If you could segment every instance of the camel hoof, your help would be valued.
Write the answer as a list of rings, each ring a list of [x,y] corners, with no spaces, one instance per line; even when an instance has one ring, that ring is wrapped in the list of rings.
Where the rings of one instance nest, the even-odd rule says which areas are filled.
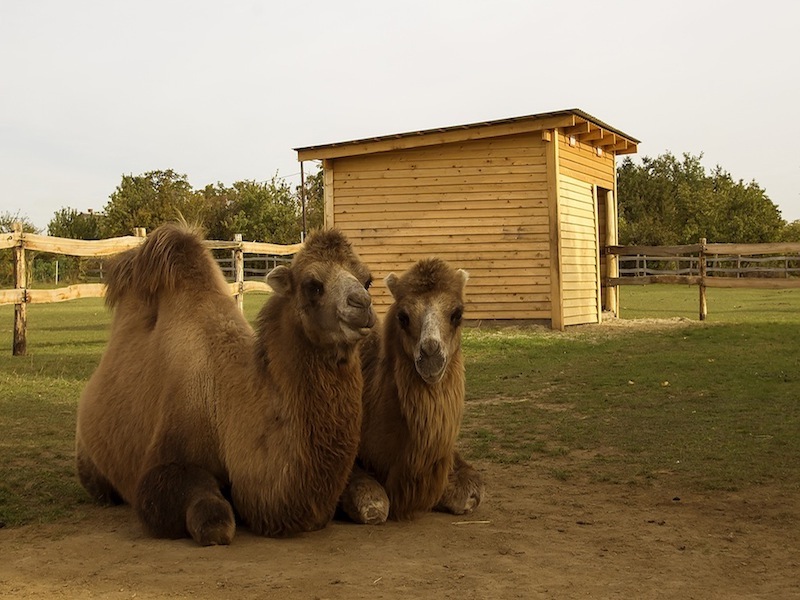
[[[379,525],[385,523],[388,517],[389,509],[388,502],[385,502],[379,499],[371,501],[359,507],[359,519],[361,523],[369,525]]]
[[[235,519],[231,505],[225,499],[211,496],[198,499],[187,509],[186,520],[187,529],[194,540],[202,546],[221,545],[227,545],[232,542],[235,532]]]

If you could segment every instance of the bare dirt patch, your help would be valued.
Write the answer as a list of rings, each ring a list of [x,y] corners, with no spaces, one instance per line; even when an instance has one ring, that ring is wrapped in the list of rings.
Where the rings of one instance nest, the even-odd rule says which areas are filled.
[[[89,507],[82,522],[0,529],[0,594],[5,598],[281,598],[338,599],[457,598],[667,598],[671,599],[800,598],[800,537],[800,498],[773,488],[758,488],[736,493],[692,494],[666,486],[644,488],[556,480],[543,474],[545,465],[500,465],[477,463],[486,474],[489,494],[483,506],[467,518],[429,513],[416,520],[371,528],[336,521],[324,530],[288,539],[264,539],[240,529],[231,547],[200,548],[188,540],[156,540],[145,537],[128,506],[109,509]]]

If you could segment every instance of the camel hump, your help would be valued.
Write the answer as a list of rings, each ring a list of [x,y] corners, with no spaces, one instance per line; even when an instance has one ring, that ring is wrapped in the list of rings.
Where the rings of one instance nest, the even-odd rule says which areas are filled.
[[[188,288],[207,287],[214,279],[219,268],[208,250],[204,246],[199,228],[182,222],[162,225],[155,230],[140,247],[121,253],[110,264],[106,280],[106,304],[113,308],[126,295],[135,294],[143,298],[150,298]]]

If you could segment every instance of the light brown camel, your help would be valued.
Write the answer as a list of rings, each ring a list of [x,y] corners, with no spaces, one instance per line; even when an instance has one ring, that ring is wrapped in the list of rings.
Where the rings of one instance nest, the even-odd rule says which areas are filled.
[[[463,412],[465,377],[461,348],[461,329],[464,304],[464,287],[468,277],[466,271],[454,269],[442,260],[433,258],[421,261],[400,277],[390,274],[385,280],[394,300],[386,315],[380,333],[376,327],[361,347],[364,382],[362,435],[358,459],[341,504],[348,516],[356,522],[377,524],[388,518],[408,519],[417,511],[443,510],[458,514],[470,512],[480,503],[485,488],[480,474],[460,457],[455,448]]]
[[[141,247],[121,255],[108,272],[107,304],[114,309],[109,345],[80,399],[76,437],[77,469],[83,486],[98,501],[131,503],[150,535],[175,538],[189,535],[202,545],[231,543],[235,530],[234,513],[256,533],[274,537],[321,528],[331,519],[354,462],[360,436],[362,377],[357,344],[376,322],[368,291],[371,276],[341,232],[329,231],[312,234],[289,266],[278,266],[267,276],[274,293],[259,313],[255,334],[236,306],[218,266],[196,233],[187,226],[169,224],[156,229]]]

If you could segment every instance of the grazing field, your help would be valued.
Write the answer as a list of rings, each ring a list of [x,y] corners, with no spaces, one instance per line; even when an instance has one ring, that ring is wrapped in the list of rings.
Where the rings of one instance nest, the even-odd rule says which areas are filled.
[[[230,587],[234,597],[254,597],[270,588],[285,597],[365,597],[398,597],[406,593],[434,597],[533,597],[599,597],[569,593],[571,582],[582,581],[584,592],[605,582],[616,572],[619,595],[601,593],[602,597],[668,597],[689,592],[687,597],[726,598],[738,589],[781,598],[797,584],[780,575],[798,568],[796,556],[773,565],[780,547],[789,555],[798,550],[794,532],[800,521],[800,290],[708,290],[709,319],[697,322],[697,287],[652,286],[622,289],[620,320],[554,332],[541,327],[469,328],[464,333],[468,400],[461,441],[463,452],[486,473],[489,493],[484,505],[462,525],[451,516],[429,515],[411,523],[390,524],[375,530],[339,524],[293,541],[264,540],[242,533],[234,543],[239,561],[256,560],[260,542],[271,550],[258,561],[278,560],[285,576],[245,589],[215,573],[211,592]],[[117,544],[124,549],[151,543],[155,557],[168,548],[179,555],[201,551],[185,543],[144,540],[127,508],[99,510],[88,502],[73,473],[76,399],[104,350],[110,317],[99,299],[29,306],[28,357],[11,357],[12,306],[0,306],[0,540],[21,562],[29,539],[40,545],[47,538],[53,561],[75,544]],[[380,543],[410,552],[405,569],[418,569],[409,575],[371,555],[374,583],[358,579],[357,569],[342,575],[331,574],[312,560],[315,539],[334,556],[343,545]],[[160,584],[151,583],[151,572],[129,573],[118,594],[122,565],[132,558],[123,550],[97,594],[109,597],[157,597],[162,594],[198,596],[204,588],[165,575]],[[706,526],[713,532],[722,513],[742,519],[738,531],[726,516],[723,535],[752,535],[745,558],[704,538],[674,557],[651,539],[653,530],[675,547]],[[18,577],[0,569],[0,588],[10,582],[19,597],[48,597],[57,583],[37,581],[34,568]],[[568,578],[559,564],[550,564],[540,542],[571,555],[610,559],[605,568],[590,566]],[[721,562],[692,582],[679,581],[681,570],[716,552]],[[458,558],[428,574],[420,561],[428,551],[440,562],[441,547]],[[727,577],[735,561],[752,560],[761,553],[765,567]],[[636,561],[647,555],[667,562],[643,579]],[[308,559],[293,566],[278,557],[281,542]],[[696,498],[697,512],[682,512],[680,524],[668,529],[678,504],[688,511],[686,498]],[[246,297],[245,311],[252,320],[265,297],[253,293]],[[69,587],[76,564],[66,564],[59,583],[75,594],[80,586]],[[96,526],[104,532],[101,541],[80,537]],[[464,567],[472,561],[486,572],[481,579]],[[301,586],[292,574],[312,579]],[[644,549],[631,540],[652,543]]]

